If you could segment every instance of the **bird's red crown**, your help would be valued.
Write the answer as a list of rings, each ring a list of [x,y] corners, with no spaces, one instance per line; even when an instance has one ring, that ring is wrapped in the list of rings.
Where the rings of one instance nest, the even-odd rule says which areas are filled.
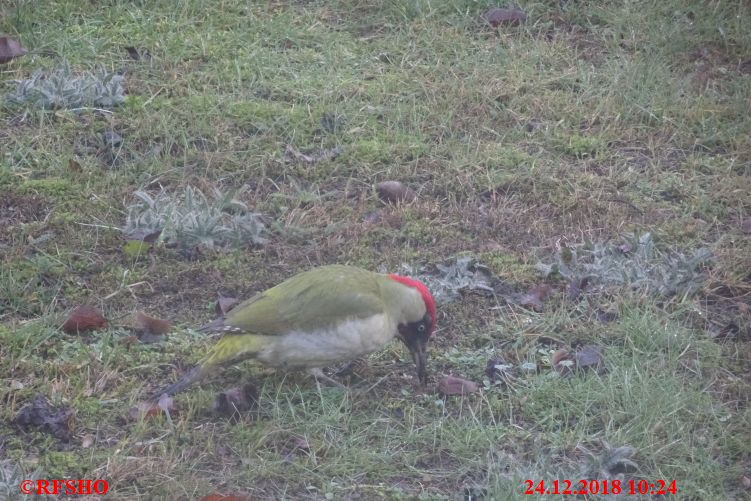
[[[419,291],[425,303],[427,311],[430,315],[432,320],[430,332],[431,336],[432,334],[437,322],[437,314],[435,301],[430,291],[424,283],[414,279],[394,274],[389,274],[390,278],[408,286],[415,288]]]

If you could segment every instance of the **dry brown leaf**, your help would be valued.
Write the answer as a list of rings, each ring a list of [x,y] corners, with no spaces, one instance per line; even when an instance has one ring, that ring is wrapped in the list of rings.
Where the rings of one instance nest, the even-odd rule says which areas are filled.
[[[541,284],[532,288],[520,298],[519,303],[522,306],[533,309],[537,311],[542,311],[544,301],[549,297],[553,290],[551,286],[547,284]]]
[[[0,36],[0,64],[4,64],[9,62],[13,59],[25,55],[27,51],[18,40],[4,36]]]
[[[741,227],[741,228],[744,233],[751,234],[751,218],[747,218],[742,222]]]
[[[551,365],[554,366],[558,365],[561,361],[566,360],[570,360],[569,352],[566,348],[561,348],[554,353],[551,358]]]
[[[573,368],[574,362],[568,349],[564,348],[561,348],[554,353],[551,357],[551,365],[557,372],[563,376],[570,376],[573,372]]]
[[[595,345],[584,345],[575,352],[574,356],[575,366],[581,369],[589,369],[598,370],[603,366],[604,362],[602,350],[602,347]]]
[[[73,309],[64,323],[62,327],[63,331],[69,334],[83,333],[102,329],[107,326],[107,321],[99,310],[91,306],[83,305]]]
[[[438,391],[442,394],[447,396],[452,395],[463,395],[473,393],[479,391],[479,386],[475,382],[453,376],[446,376],[439,381],[438,386]]]
[[[416,193],[410,188],[398,181],[385,181],[377,184],[376,189],[378,195],[381,200],[387,203],[413,202],[416,198]]]
[[[161,342],[172,327],[171,323],[165,320],[150,316],[140,311],[137,311],[134,316],[134,321],[136,329],[139,333],[139,340],[143,343]]]
[[[215,411],[221,414],[233,417],[239,417],[240,413],[246,412],[256,407],[257,405],[259,393],[255,385],[249,383],[241,387],[236,387],[222,392],[217,395],[213,407]]]

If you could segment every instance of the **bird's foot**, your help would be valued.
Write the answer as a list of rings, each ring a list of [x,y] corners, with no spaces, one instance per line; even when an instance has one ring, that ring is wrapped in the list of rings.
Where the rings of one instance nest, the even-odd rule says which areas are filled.
[[[311,368],[307,370],[308,374],[309,374],[315,378],[317,382],[324,381],[332,386],[342,388],[347,388],[343,384],[326,375],[320,368]]]

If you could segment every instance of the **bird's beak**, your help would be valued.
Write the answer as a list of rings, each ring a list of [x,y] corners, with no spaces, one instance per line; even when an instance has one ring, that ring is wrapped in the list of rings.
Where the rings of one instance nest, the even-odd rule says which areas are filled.
[[[407,344],[414,362],[416,366],[418,379],[424,386],[427,382],[427,361],[428,357],[427,352],[427,339],[421,338],[415,338],[412,342]]]

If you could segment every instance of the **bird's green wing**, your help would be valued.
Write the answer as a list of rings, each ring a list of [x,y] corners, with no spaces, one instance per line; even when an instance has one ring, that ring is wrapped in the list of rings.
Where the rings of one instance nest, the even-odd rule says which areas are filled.
[[[230,311],[223,324],[250,333],[264,335],[277,335],[297,329],[311,330],[328,327],[344,318],[365,318],[385,311],[385,307],[379,292],[378,280],[384,280],[384,276],[354,267],[334,265],[315,268],[294,276],[286,281],[243,302]]]

